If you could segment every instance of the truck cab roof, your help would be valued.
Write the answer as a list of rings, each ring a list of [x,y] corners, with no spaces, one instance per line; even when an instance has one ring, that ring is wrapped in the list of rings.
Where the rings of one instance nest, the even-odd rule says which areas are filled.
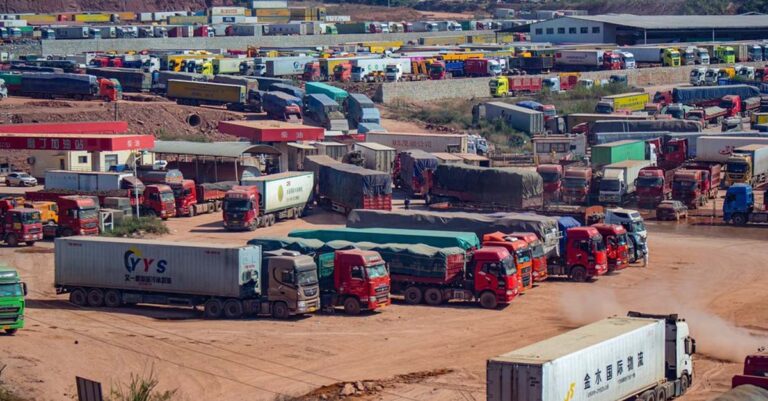
[[[14,283],[19,281],[19,275],[16,270],[4,265],[0,265],[0,283]]]

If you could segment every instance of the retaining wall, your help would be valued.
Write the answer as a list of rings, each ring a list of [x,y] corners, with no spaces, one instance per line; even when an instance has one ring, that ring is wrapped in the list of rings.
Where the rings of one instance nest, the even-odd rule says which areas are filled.
[[[489,97],[489,77],[484,78],[460,78],[435,81],[395,82],[382,84],[377,90],[374,100],[381,103],[391,103],[398,100],[420,102],[448,99],[461,99],[484,98]],[[582,78],[593,79],[607,79],[612,75],[627,75],[629,84],[633,86],[642,87],[673,84],[687,83],[692,69],[702,66],[682,66],[680,67],[663,67],[616,71],[599,71],[582,73]],[[755,62],[753,63],[738,63],[742,65],[746,65],[758,67],[767,64],[763,62]],[[544,78],[553,76],[557,74],[539,75]]]

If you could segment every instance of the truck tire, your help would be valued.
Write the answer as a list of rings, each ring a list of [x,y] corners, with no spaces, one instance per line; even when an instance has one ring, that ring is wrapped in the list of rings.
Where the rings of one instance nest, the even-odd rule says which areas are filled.
[[[690,381],[687,374],[684,373],[680,379],[680,388],[681,390],[680,395],[684,395],[687,391],[689,387],[690,383]]]
[[[210,299],[204,303],[204,317],[207,319],[217,319],[221,317],[223,312],[223,306],[220,300],[216,299]]]
[[[69,298],[69,302],[75,305],[80,306],[87,306],[87,296],[85,290],[81,288],[77,288],[70,293]]]
[[[100,307],[104,305],[104,292],[100,289],[91,289],[88,293],[87,298],[87,302],[89,306],[94,307]]]
[[[107,290],[104,295],[104,306],[111,308],[116,308],[122,306],[122,297],[119,291],[115,290]]]
[[[19,245],[19,242],[18,238],[16,234],[10,233],[5,237],[5,241],[7,245],[11,247],[15,247]]]
[[[272,306],[272,316],[276,319],[282,320],[287,319],[290,315],[290,313],[286,303],[284,302],[275,302]]]
[[[242,302],[236,299],[229,299],[224,303],[223,310],[224,316],[228,319],[240,319],[243,315],[243,307]]]
[[[654,390],[649,390],[645,392],[639,397],[640,400],[647,401],[656,401],[656,395]]]
[[[414,286],[411,286],[405,289],[404,296],[405,300],[407,304],[415,305],[421,303],[423,298],[422,290],[418,287]]]
[[[189,213],[188,215],[190,218],[195,216],[196,212],[194,206],[190,206],[189,209]]]
[[[746,215],[741,213],[737,213],[732,216],[732,221],[734,225],[746,225],[747,219],[746,220]]]
[[[438,306],[443,303],[443,297],[442,293],[439,288],[431,287],[424,292],[424,299],[425,303],[431,306]]]
[[[482,293],[479,299],[481,306],[486,309],[495,309],[498,305],[498,303],[495,294],[489,291],[485,291],[487,292]]]
[[[36,241],[27,241],[25,242],[27,246],[32,246],[34,245]]]
[[[587,281],[587,276],[586,269],[582,266],[574,266],[571,270],[569,274],[569,279],[570,277],[571,281],[578,282],[583,282]]]
[[[657,401],[667,401],[666,391],[665,390],[662,386],[658,386],[655,391],[655,396]]]
[[[349,297],[345,299],[343,306],[344,306],[344,310],[346,314],[351,316],[355,316],[359,314],[361,310],[361,306],[359,300],[354,297]]]

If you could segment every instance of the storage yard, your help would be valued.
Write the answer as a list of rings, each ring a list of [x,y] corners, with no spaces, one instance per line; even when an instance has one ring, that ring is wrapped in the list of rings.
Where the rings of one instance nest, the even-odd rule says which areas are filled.
[[[88,400],[82,389],[97,385],[112,398],[135,377],[157,382],[155,392],[171,391],[166,399],[276,400],[699,401],[767,401],[768,277],[763,270],[768,212],[768,47],[763,18],[755,15],[726,16],[720,22],[704,16],[587,16],[581,10],[531,11],[497,8],[489,18],[459,14],[403,12],[409,20],[329,14],[327,7],[270,0],[198,11],[1,14],[0,39],[16,52],[0,53],[0,346],[0,400]],[[680,34],[691,42],[664,43],[669,34]],[[39,54],[14,44],[39,43]]]

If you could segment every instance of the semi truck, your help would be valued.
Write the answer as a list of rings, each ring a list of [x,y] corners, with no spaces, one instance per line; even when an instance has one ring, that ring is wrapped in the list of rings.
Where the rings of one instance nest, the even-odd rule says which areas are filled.
[[[582,71],[586,70],[613,69],[621,69],[621,60],[619,55],[610,51],[596,50],[558,50],[554,55],[554,59],[555,67],[559,67],[568,68],[565,70],[578,70]]]
[[[372,100],[363,94],[350,94],[347,98],[344,104],[344,108],[348,119],[350,128],[357,128],[358,124],[363,123],[371,123],[380,124],[380,114],[376,108]],[[375,110],[375,113],[365,112],[367,111]]]
[[[747,183],[755,187],[764,182],[768,173],[768,144],[751,144],[734,148],[730,156],[726,161],[724,170],[725,172],[723,181],[725,187],[738,183]]]
[[[737,183],[728,188],[722,208],[724,222],[736,225],[745,225],[749,223],[768,223],[768,210],[761,210],[756,207],[754,192],[752,186],[742,183]]]
[[[627,51],[631,51],[635,58],[636,63],[644,65],[667,66],[677,67],[681,65],[681,57],[679,51],[673,48],[657,47],[631,47],[626,49]]]
[[[0,327],[4,330],[7,335],[13,335],[20,329],[24,327],[25,320],[24,318],[26,310],[25,297],[27,294],[27,286],[21,279],[17,271],[5,265],[0,265]]]
[[[17,207],[9,200],[0,200],[0,239],[9,246],[14,247],[18,246],[22,242],[31,247],[37,241],[43,239],[43,233],[40,212],[33,208]]]
[[[55,243],[55,287],[58,294],[69,294],[70,303],[81,306],[117,308],[124,305],[147,304],[203,306],[203,316],[212,319],[224,317],[234,319],[252,314],[269,315],[281,319],[294,315],[312,313],[319,308],[317,269],[313,260],[308,256],[286,251],[262,252],[260,246],[238,246],[131,239],[115,239],[96,237],[76,238],[58,238]]]
[[[627,317],[610,317],[520,349],[487,360],[487,401],[553,401],[590,399],[596,401],[653,400],[666,401],[684,395],[691,385],[694,373],[692,356],[696,351],[695,341],[691,336],[687,323],[677,315],[657,315],[629,312]]]
[[[340,104],[342,104],[349,95],[348,92],[340,88],[325,84],[316,82],[308,82],[305,86],[306,94],[324,94],[333,100]]]
[[[199,214],[212,213],[221,210],[221,209],[226,192],[236,183],[228,182],[201,184],[196,184],[194,180],[185,179],[178,183],[169,184],[173,192],[176,205],[176,215],[192,217]]]
[[[569,166],[565,168],[563,173],[562,188],[562,198],[565,203],[570,204],[584,205],[589,203],[589,195],[592,184],[592,169],[588,167]]]
[[[245,87],[241,85],[234,85],[217,83],[179,80],[168,80],[166,96],[171,100],[175,100],[178,104],[195,106],[206,105],[223,105],[229,110],[235,110],[240,111],[251,110],[256,111],[258,106],[249,102],[248,92]]]
[[[534,283],[532,265],[532,251],[527,241],[499,232],[484,235],[482,239],[482,247],[498,247],[505,248],[512,255],[517,273],[517,279],[520,293],[524,293],[527,290],[533,288]]]
[[[305,64],[315,61],[315,57],[298,56],[293,57],[284,57],[268,59],[264,62],[264,67],[263,74],[259,74],[260,66],[257,62],[255,66],[258,75],[264,75],[268,77],[284,77],[299,76],[303,74]]]
[[[261,106],[270,118],[290,122],[302,123],[302,99],[293,96],[281,91],[274,91],[272,92],[260,92],[260,100]]]
[[[549,257],[547,267],[548,275],[564,277],[576,282],[585,282],[608,272],[607,256],[605,244],[599,232],[593,227],[572,227],[560,232],[559,251],[557,257]]]
[[[465,134],[436,134],[412,133],[367,132],[365,139],[368,142],[374,142],[394,148],[398,151],[406,151],[416,149],[428,152],[437,152],[468,153],[468,136]]]
[[[492,97],[497,97],[516,96],[521,93],[537,93],[542,91],[542,79],[538,77],[532,77],[524,76],[514,77],[500,76],[492,78],[489,82],[490,93]]]
[[[315,93],[317,94],[310,94],[306,96],[305,106],[306,114],[314,119],[323,127],[329,130],[346,132],[349,131],[349,124],[341,110],[341,106],[325,94]]]
[[[629,261],[629,242],[628,235],[624,227],[620,225],[600,223],[591,225],[600,233],[605,243],[608,268],[606,272],[610,273],[628,267]]]
[[[510,127],[516,130],[524,132],[532,136],[545,133],[546,131],[544,123],[544,113],[539,111],[532,110],[528,108],[501,102],[486,102],[480,107],[484,106],[486,119],[491,122],[500,119]]]
[[[595,107],[595,113],[609,114],[623,110],[636,111],[640,111],[644,109],[646,104],[650,102],[650,94],[643,92],[633,92],[602,97]]]
[[[90,75],[66,73],[24,73],[21,82],[20,92],[26,96],[40,98],[72,98],[78,100],[87,100],[100,99],[106,101],[116,101],[122,97],[122,91],[119,82]]]
[[[768,145],[768,137],[764,137],[734,134],[736,135],[719,135],[699,136],[696,140],[696,147],[695,160],[703,162],[711,162],[725,164],[731,156],[734,149],[744,146],[753,145]]]
[[[534,282],[544,281],[548,278],[547,263],[547,257],[542,242],[534,232],[518,232],[502,233],[498,231],[494,233],[483,235],[483,246],[493,246],[495,241],[515,239],[525,241],[528,245],[529,256],[531,260],[532,276]]]
[[[317,203],[328,207],[335,211],[347,214],[354,209],[365,209],[392,210],[392,185],[391,176],[384,172],[369,170],[358,166],[341,163],[325,155],[307,156],[304,168],[314,173],[315,183],[313,194],[313,198]]]
[[[427,174],[427,171],[436,169],[439,160],[432,154],[416,149],[412,150],[399,152],[396,157],[393,164],[393,180],[397,188],[402,188],[412,196],[418,197],[422,197],[428,193],[431,184],[428,180],[431,176]]]
[[[707,194],[702,189],[704,182],[704,177],[702,171],[698,170],[679,169],[674,174],[672,189],[672,199],[680,201],[690,208],[694,209],[706,204],[707,198]]]
[[[628,160],[644,160],[646,157],[646,145],[644,141],[630,140],[623,140],[594,146],[593,145],[591,154],[592,160],[592,165],[593,169],[598,170],[602,167],[612,164]]]
[[[537,171],[542,178],[544,199],[545,202],[558,201],[561,197],[563,173],[563,166],[558,164],[542,164],[537,167]]]
[[[621,162],[605,165],[603,169],[603,176],[600,182],[599,199],[600,203],[613,204],[623,204],[636,194],[636,188],[635,184],[641,169],[650,166],[651,162],[647,160],[626,160]]]
[[[653,209],[664,200],[671,199],[672,195],[672,185],[676,169],[667,170],[654,166],[649,166],[641,169],[638,174],[637,180],[635,183],[638,201],[638,206]]]
[[[310,199],[314,183],[313,173],[309,172],[285,172],[257,177],[243,181],[243,186],[233,186],[225,195],[222,209],[224,226],[228,230],[234,230],[243,229],[252,230],[258,227],[270,226],[282,219],[296,219],[303,215],[306,206]]]
[[[106,67],[96,68],[90,67],[86,69],[86,74],[94,75],[99,78],[103,78],[109,80],[115,80],[120,83],[120,86],[124,92],[149,92],[152,88],[152,74],[139,68],[128,68]]]
[[[323,311],[333,312],[337,307],[342,307],[347,315],[357,315],[362,311],[372,311],[391,305],[390,290],[391,286],[390,277],[384,261],[377,252],[357,249],[351,244],[341,240],[329,245],[319,240],[285,237],[263,237],[250,240],[247,244],[260,246],[263,251],[275,251],[283,249],[311,256],[315,261],[319,283],[321,307]]]
[[[693,105],[710,105],[708,103],[715,105],[719,103],[722,98],[726,96],[737,96],[742,99],[761,96],[758,88],[753,86],[740,84],[740,85],[705,86],[689,87],[676,87],[670,92],[657,92],[654,96],[654,102],[663,104],[678,103]]]

